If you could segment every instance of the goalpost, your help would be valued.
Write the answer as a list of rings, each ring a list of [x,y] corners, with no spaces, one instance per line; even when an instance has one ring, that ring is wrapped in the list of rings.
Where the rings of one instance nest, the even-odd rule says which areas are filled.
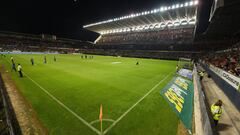
[[[193,63],[191,59],[187,58],[179,58],[178,65],[179,69],[184,68],[184,69],[188,69],[192,70],[193,68]]]

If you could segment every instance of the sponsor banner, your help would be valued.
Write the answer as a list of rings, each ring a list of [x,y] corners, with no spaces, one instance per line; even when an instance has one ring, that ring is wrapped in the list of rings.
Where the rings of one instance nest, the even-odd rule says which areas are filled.
[[[193,72],[191,70],[187,69],[180,69],[177,74],[181,76],[185,77],[192,80]]]
[[[229,73],[219,68],[212,65],[211,66],[210,64],[209,69],[215,73],[229,84],[233,87],[240,92],[240,78],[231,74],[232,73]]]
[[[192,130],[192,120],[193,102],[193,85],[192,81],[190,81],[181,77],[174,77],[169,83],[160,93],[166,100],[177,115],[181,120],[187,129]]]

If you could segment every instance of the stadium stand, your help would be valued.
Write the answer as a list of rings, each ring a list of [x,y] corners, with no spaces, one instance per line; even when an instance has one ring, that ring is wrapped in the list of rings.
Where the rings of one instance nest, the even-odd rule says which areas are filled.
[[[0,34],[0,38],[1,50],[4,51],[13,51],[13,50],[17,51],[17,50],[21,51],[30,52],[30,51],[37,52],[47,52],[45,51],[52,52],[58,52],[63,53],[70,52],[74,52],[76,48],[78,48],[85,45],[92,44],[90,43],[77,40],[73,40],[62,38],[58,38],[58,39],[54,36],[51,38],[45,38],[45,35],[43,38],[43,35],[33,35],[21,33],[5,32],[1,31]]]
[[[135,43],[148,44],[158,44],[165,43],[172,44],[170,43],[178,44],[191,43],[193,40],[196,25],[198,1],[189,1],[191,2],[182,3],[166,7],[162,7],[158,9],[154,9],[150,11],[146,11],[125,16],[91,24],[83,26],[84,28],[95,32],[100,34],[99,38],[94,43],[104,45],[109,44],[131,44]]]
[[[220,51],[219,51],[213,54],[209,54],[209,55],[204,57],[203,60],[208,64],[212,64],[217,67],[222,69],[236,76],[240,76],[240,48],[238,47],[236,48],[231,49]]]
[[[193,29],[191,28],[182,28],[178,29],[167,29],[160,31],[154,31],[136,32],[132,32],[115,34],[103,35],[99,41],[98,40],[97,44],[106,44],[104,45],[111,44],[140,44],[150,44],[148,43],[157,44],[165,43],[172,44],[177,44],[188,43],[186,42],[191,43],[191,41],[193,38]]]

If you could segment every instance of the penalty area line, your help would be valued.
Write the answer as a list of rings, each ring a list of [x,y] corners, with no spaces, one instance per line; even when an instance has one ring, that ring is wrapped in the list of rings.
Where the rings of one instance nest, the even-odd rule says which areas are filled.
[[[173,73],[171,72],[159,82],[153,87],[141,98],[133,105],[125,112],[116,120],[103,132],[103,135],[104,135],[112,129],[119,121],[123,118],[134,108],[142,101],[150,94],[163,82]]]
[[[58,99],[50,93],[38,83],[35,81],[29,76],[25,73],[23,72],[26,77],[30,80],[36,85],[44,92],[56,102],[65,109],[79,120],[84,124],[95,132],[99,135],[103,135],[102,134],[99,130],[94,127],[84,119],[78,115],[72,110],[63,103]]]

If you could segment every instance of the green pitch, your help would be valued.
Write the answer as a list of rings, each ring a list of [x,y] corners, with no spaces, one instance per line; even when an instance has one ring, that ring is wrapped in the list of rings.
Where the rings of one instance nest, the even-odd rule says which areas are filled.
[[[12,55],[17,63],[21,63],[24,74],[24,78],[19,78],[17,72],[11,72],[10,55],[5,58],[1,58],[1,62],[4,63],[20,90],[36,111],[40,120],[48,130],[50,135],[100,135],[99,110],[101,103],[103,106],[103,135],[175,135],[177,131],[178,119],[167,103],[159,93],[159,92],[173,77],[177,61],[143,59],[103,56],[96,56],[92,59],[83,59],[78,55],[55,55],[58,62],[53,62],[54,55],[47,55],[47,64],[43,64],[43,55]],[[34,58],[35,65],[31,67],[30,58]],[[140,65],[135,65],[138,60]]]

